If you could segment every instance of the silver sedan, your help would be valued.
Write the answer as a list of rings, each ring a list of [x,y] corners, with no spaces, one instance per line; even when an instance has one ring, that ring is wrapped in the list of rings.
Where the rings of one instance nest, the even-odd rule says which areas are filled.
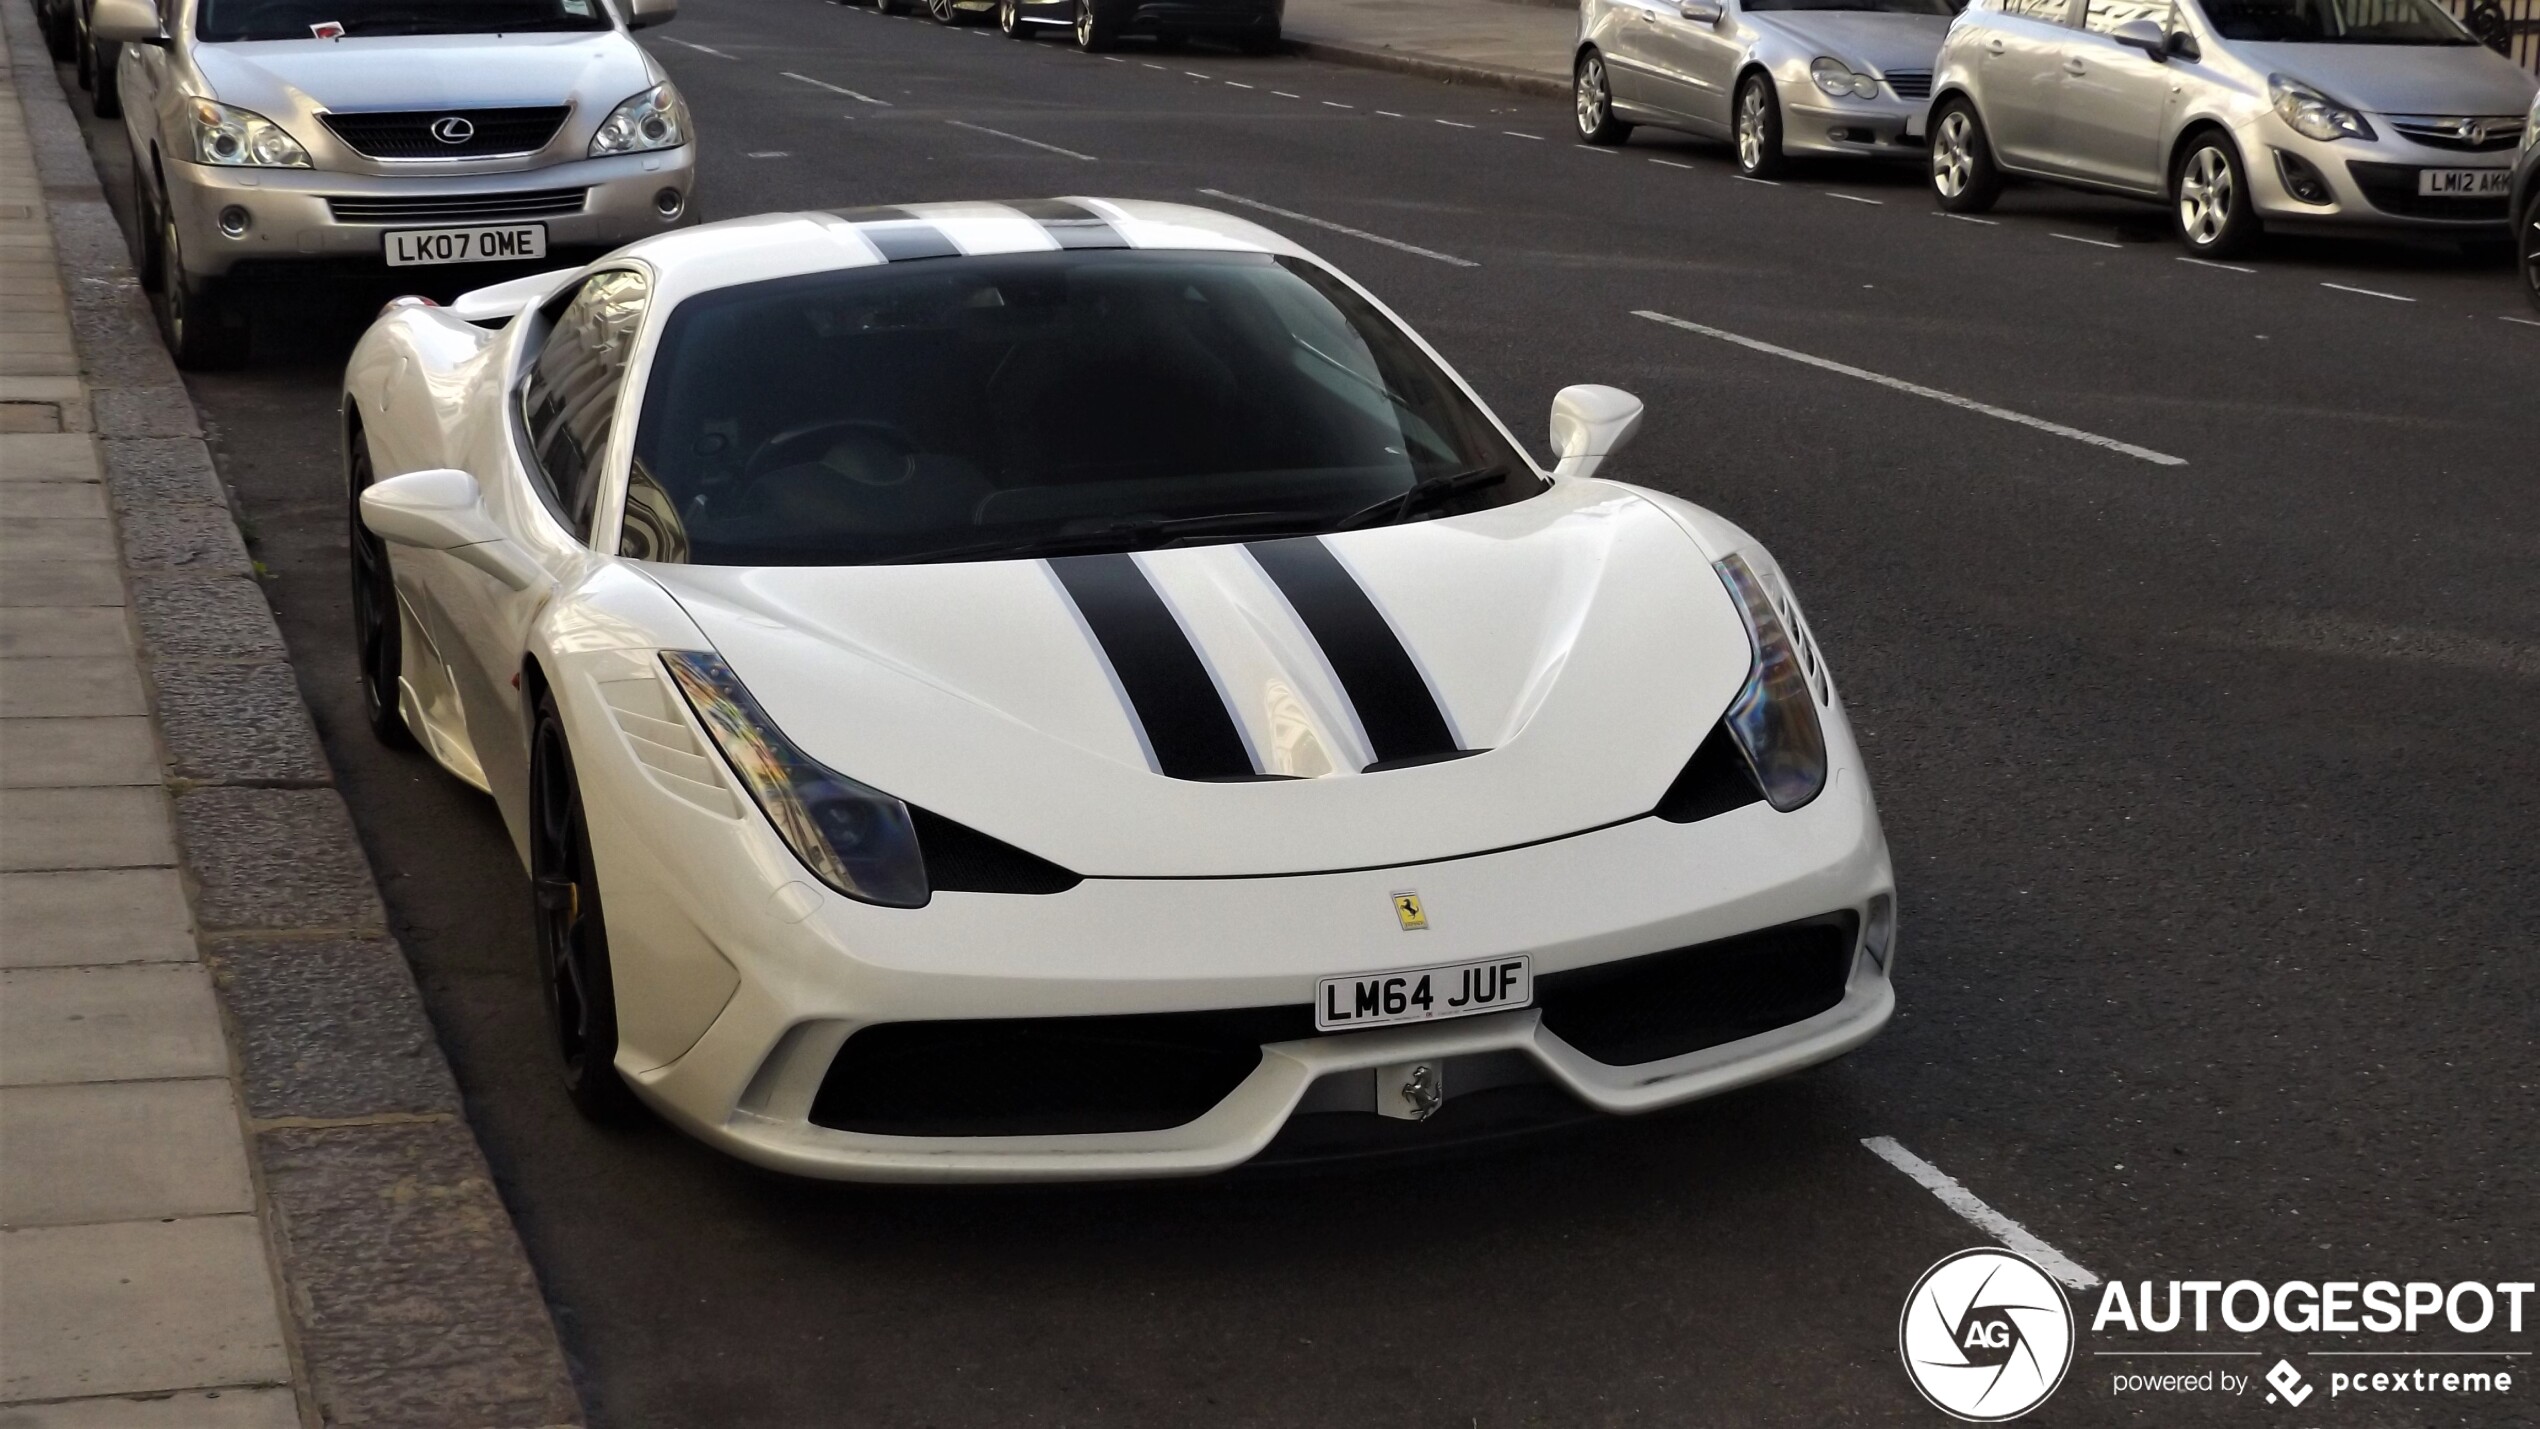
[[[1919,161],[1925,152],[1921,128],[1937,54],[1956,8],[1952,0],[1582,0],[1573,76],[1580,135],[1589,144],[1619,144],[1638,123],[1733,140],[1740,169],[1757,178],[1780,171],[1787,155],[1854,155]]]

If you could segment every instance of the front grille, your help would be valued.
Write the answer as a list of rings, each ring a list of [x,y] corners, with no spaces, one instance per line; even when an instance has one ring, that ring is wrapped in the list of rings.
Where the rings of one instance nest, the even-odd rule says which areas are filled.
[[[1536,989],[1544,1027],[1590,1058],[1609,1065],[1628,1066],[1669,1058],[1757,1035],[1825,1012],[1841,1002],[1852,964],[1856,929],[1855,914],[1842,913],[1713,942],[1541,977]]]
[[[1116,1133],[1160,1130],[1189,1123],[1220,1102],[1259,1065],[1263,1044],[1316,1036],[1310,1005],[1191,1013],[896,1023],[867,1027],[851,1035],[829,1069],[809,1115],[814,1124],[850,1132],[906,1136],[995,1136]]]
[[[570,188],[495,194],[465,195],[328,197],[327,202],[333,219],[348,223],[480,223],[567,215],[582,212],[588,189]]]
[[[2384,212],[2409,217],[2463,221],[2499,221],[2507,218],[2508,194],[2499,194],[2487,197],[2427,196],[2417,193],[2420,166],[2352,161],[2346,164],[2357,185],[2371,205]]]
[[[1890,70],[1885,72],[1884,77],[1892,91],[1901,99],[1916,100],[1927,99],[1931,92],[1933,74],[1928,70]]]
[[[567,105],[455,110],[320,114],[321,120],[336,137],[365,156],[387,160],[479,158],[533,153],[548,146],[569,113]],[[444,132],[463,132],[466,136],[453,143],[436,135],[436,125]]]
[[[2483,136],[2474,142],[2458,127],[2472,121],[2446,117],[2406,116],[2391,118],[2389,122],[2395,131],[2419,144],[2442,149],[2479,153],[2500,152],[2514,149],[2519,145],[2524,121],[2519,116],[2497,116],[2476,119]]]

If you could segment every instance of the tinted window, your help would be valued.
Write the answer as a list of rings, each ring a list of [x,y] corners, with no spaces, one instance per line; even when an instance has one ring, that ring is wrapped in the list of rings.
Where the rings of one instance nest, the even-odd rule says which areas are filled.
[[[2431,0],[2205,0],[2204,10],[2217,31],[2227,39],[2267,42],[2470,45],[2478,43]]]
[[[588,538],[602,472],[600,468],[648,291],[646,277],[631,270],[596,274],[581,285],[559,311],[552,311],[552,327],[532,366],[522,392],[523,417],[537,467],[547,482],[549,493],[576,534]]]
[[[687,299],[670,317],[654,360],[630,484],[624,553],[711,564],[856,564],[1110,549],[1325,529],[1352,515],[1367,523],[1416,513],[1367,509],[1429,478],[1474,474],[1417,515],[1513,501],[1541,489],[1519,454],[1408,336],[1314,265],[1261,255],[1083,251],[925,260],[748,285]]]
[[[2094,33],[2106,34],[2123,24],[2137,20],[2147,20],[2166,33],[2170,26],[2173,8],[2170,0],[2088,0],[2084,18],[2085,28]]]
[[[333,23],[350,36],[552,32],[611,29],[606,0],[202,0],[195,21],[196,38],[209,42],[309,39],[316,35],[316,27]]]

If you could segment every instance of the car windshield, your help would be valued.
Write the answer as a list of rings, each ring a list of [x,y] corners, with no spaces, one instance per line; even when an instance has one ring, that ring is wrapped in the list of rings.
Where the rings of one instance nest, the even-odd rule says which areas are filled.
[[[690,297],[671,313],[657,347],[637,432],[621,553],[656,560],[725,565],[839,565],[1020,557],[1307,533],[1503,504],[1542,490],[1525,461],[1475,403],[1401,330],[1345,285],[1311,263],[1265,255],[1075,250],[1010,256],[938,258],[761,282]]]
[[[1742,0],[1743,8],[1750,12],[1825,11],[1872,12],[1952,17],[1964,9],[1964,0]]]
[[[2429,45],[2473,45],[2479,43],[2431,0],[2201,0],[2208,19],[2225,39],[2268,42]]]
[[[196,39],[206,42],[260,41],[313,38],[516,33],[605,30],[613,27],[606,0],[202,0],[194,23]]]

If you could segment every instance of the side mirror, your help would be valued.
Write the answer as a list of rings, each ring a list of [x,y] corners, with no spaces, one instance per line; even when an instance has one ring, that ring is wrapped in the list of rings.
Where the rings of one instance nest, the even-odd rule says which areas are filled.
[[[2165,63],[2169,56],[2167,36],[2158,24],[2148,19],[2135,19],[2121,22],[2109,32],[2110,39],[2119,44],[2139,50],[2157,63]]]
[[[1715,25],[1724,17],[1724,7],[1716,0],[1680,0],[1678,8],[1682,18],[1692,23],[1704,25]]]
[[[2167,37],[2165,46],[2168,54],[2184,61],[2195,62],[2201,60],[2201,48],[2192,33],[2182,30],[2170,33]]]
[[[95,41],[155,45],[166,42],[167,36],[152,0],[95,0],[90,18],[90,32]]]
[[[661,25],[673,19],[677,12],[677,0],[628,0],[628,24],[630,29],[641,29]]]
[[[390,544],[443,552],[494,577],[513,590],[527,590],[544,578],[542,573],[505,535],[483,507],[481,489],[469,472],[453,469],[429,469],[380,480],[362,492],[359,506],[364,526]]]
[[[1556,478],[1582,478],[1592,475],[1605,459],[1619,451],[1636,433],[1645,410],[1642,402],[1630,394],[1607,385],[1580,385],[1563,388],[1554,398],[1550,420],[1550,438],[1557,457]]]

